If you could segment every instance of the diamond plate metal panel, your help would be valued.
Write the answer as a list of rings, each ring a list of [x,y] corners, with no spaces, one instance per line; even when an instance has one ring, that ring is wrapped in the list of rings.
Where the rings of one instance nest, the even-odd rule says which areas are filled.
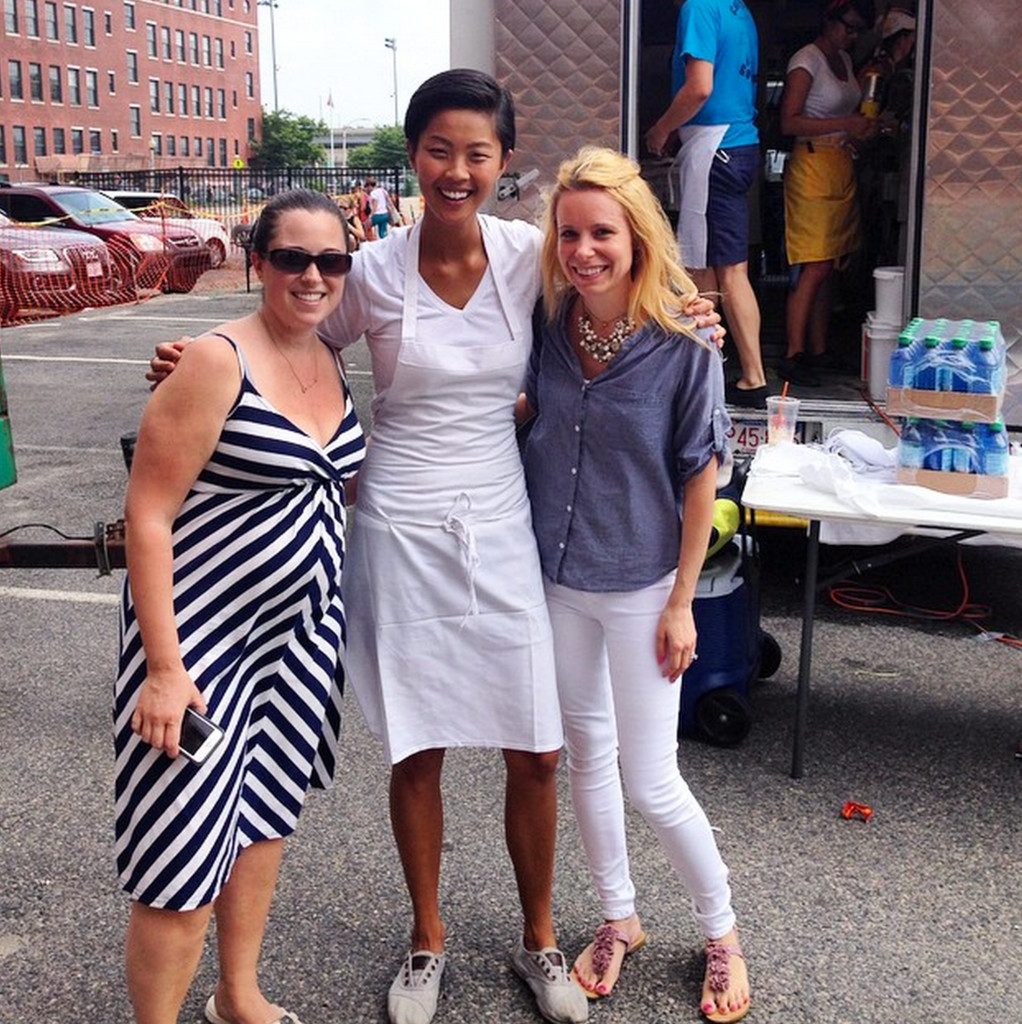
[[[924,197],[920,286],[920,314],[929,317],[941,315],[1001,320],[1009,348],[1008,394],[1005,403],[1005,418],[1011,425],[1022,425],[1022,67],[1017,43],[1022,34],[1022,7],[1017,0],[975,0],[967,4],[952,0],[933,2],[933,40]]]
[[[495,75],[515,96],[519,130],[513,167],[519,171],[539,168],[541,186],[550,185],[559,163],[584,143],[620,147],[621,120],[621,0],[495,0]],[[518,203],[499,205],[499,214],[536,219],[543,205],[540,190],[531,187]]]

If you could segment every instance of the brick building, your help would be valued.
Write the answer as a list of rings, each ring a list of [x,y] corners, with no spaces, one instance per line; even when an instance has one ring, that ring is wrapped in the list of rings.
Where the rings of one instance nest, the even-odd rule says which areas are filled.
[[[125,170],[152,167],[231,166],[237,158],[248,160],[248,140],[260,132],[257,0],[0,0],[0,176],[14,181],[48,177],[77,170]]]

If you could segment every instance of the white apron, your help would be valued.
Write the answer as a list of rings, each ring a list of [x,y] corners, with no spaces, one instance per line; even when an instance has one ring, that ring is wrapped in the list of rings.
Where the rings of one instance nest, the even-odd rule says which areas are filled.
[[[427,748],[483,746],[536,751],[555,750],[562,744],[550,629],[522,467],[514,435],[513,408],[530,350],[530,312],[513,309],[494,242],[482,223],[490,270],[512,341],[474,346],[453,345],[440,338],[417,338],[420,221],[409,232],[406,255],[401,344],[393,380],[376,410],[370,445],[359,478],[357,506],[343,582],[348,613],[347,673],[371,731],[381,739],[391,764]]]
[[[671,197],[679,211],[677,238],[685,268],[700,269],[707,267],[709,178],[713,160],[730,125],[688,125],[681,126],[678,132],[682,145],[675,160],[679,195]]]

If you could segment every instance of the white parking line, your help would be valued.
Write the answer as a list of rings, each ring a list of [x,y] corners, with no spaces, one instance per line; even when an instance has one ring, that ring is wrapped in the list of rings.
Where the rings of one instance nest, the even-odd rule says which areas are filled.
[[[91,454],[115,456],[121,459],[121,453],[119,447],[102,448],[94,447],[36,445],[24,443],[17,443],[17,452],[76,454]]]
[[[3,358],[5,362],[23,361],[44,362],[90,363],[103,364],[120,364],[144,366],[148,366],[150,361],[146,360],[115,358],[59,356],[48,356],[5,354]]]
[[[120,595],[103,593],[37,589],[0,586],[0,597],[19,598],[29,600],[47,600],[89,604],[116,605],[120,603]]]

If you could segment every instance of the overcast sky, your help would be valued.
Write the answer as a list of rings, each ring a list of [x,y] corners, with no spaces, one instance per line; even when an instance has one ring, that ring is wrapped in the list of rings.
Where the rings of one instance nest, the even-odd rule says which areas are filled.
[[[427,77],[449,66],[449,0],[278,0],[273,13],[275,30],[278,104],[281,109],[322,119],[330,126],[332,113],[326,102],[332,93],[334,126],[394,123],[393,55],[383,42],[388,36],[396,39],[399,122],[411,92]],[[261,99],[267,111],[274,108],[273,71],[269,7],[259,6]]]

